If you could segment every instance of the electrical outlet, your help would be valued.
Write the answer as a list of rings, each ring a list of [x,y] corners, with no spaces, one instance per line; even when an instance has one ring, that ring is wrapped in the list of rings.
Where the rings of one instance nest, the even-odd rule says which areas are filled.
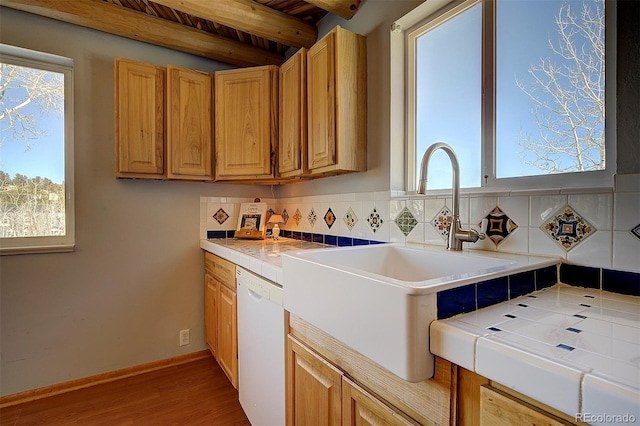
[[[179,342],[180,346],[190,345],[190,329],[184,329],[186,330],[181,330],[179,334]]]

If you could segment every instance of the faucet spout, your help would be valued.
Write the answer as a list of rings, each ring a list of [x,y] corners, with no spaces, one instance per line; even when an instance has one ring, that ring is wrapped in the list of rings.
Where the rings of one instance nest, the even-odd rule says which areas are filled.
[[[483,239],[485,235],[479,233],[473,229],[465,230],[461,228],[459,216],[460,190],[460,172],[459,165],[456,154],[451,146],[442,142],[438,142],[429,146],[423,155],[421,166],[419,183],[417,192],[424,195],[426,192],[428,169],[428,164],[431,157],[437,150],[443,150],[448,156],[451,162],[452,170],[452,216],[447,243],[447,250],[462,251],[462,241],[475,242],[479,239]]]

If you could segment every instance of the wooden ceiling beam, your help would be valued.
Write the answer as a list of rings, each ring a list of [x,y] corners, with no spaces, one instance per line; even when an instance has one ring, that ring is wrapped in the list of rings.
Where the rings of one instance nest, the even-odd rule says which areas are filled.
[[[191,15],[201,17],[229,27],[237,29],[258,37],[263,38],[294,47],[311,47],[317,40],[318,33],[317,27],[298,18],[263,5],[252,0],[151,0],[154,2]]]
[[[179,24],[98,0],[77,0],[71,1],[49,0],[2,0],[2,6],[8,7],[70,23],[145,42],[243,67],[270,64],[281,65],[285,59],[282,55]]]
[[[352,18],[358,11],[362,0],[304,0],[308,3],[312,4],[322,9],[348,20]]]

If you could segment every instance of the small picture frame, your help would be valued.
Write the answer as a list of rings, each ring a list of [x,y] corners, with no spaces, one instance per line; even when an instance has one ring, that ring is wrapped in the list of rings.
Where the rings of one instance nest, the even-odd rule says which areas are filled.
[[[267,207],[266,203],[242,203],[240,209],[236,230],[234,234],[236,238],[257,239],[264,239],[266,230],[266,215]]]

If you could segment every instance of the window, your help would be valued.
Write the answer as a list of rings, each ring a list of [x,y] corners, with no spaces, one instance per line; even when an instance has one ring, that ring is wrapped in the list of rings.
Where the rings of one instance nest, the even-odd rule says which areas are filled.
[[[2,254],[72,251],[74,247],[73,171],[73,63],[71,59],[0,44],[0,249]]]
[[[544,1],[472,0],[452,2],[436,0],[420,7],[396,23],[392,29],[392,50],[394,33],[402,33],[406,58],[405,83],[406,91],[406,191],[415,191],[422,155],[428,146],[436,142],[447,142],[456,152],[460,165],[462,188],[519,189],[612,186],[615,163],[614,96],[615,72],[608,54],[605,67],[605,0],[552,0]],[[428,189],[444,189],[451,187],[451,166],[445,152],[436,152],[429,162]],[[607,27],[607,43],[615,27],[615,22]],[[607,129],[605,133],[605,102],[607,106]],[[610,5],[607,1],[607,15],[611,17]],[[605,69],[608,76],[605,98]]]

